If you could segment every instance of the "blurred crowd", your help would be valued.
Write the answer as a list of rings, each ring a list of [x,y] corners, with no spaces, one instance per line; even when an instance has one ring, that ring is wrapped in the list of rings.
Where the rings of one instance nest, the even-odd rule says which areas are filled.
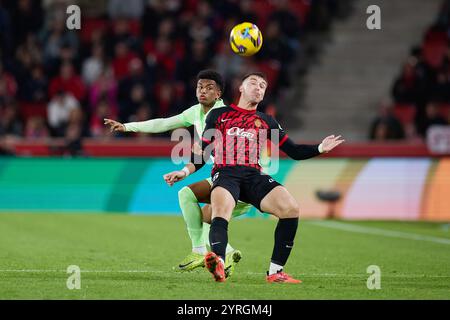
[[[309,13],[316,3],[333,3],[329,0],[107,0],[90,1],[84,0],[0,0],[0,137],[11,136],[25,137],[29,139],[52,137],[64,138],[75,146],[82,137],[107,138],[110,134],[103,124],[103,118],[117,119],[122,122],[139,121],[177,114],[195,103],[195,78],[200,69],[216,68],[227,80],[224,97],[227,102],[236,102],[240,77],[250,70],[259,70],[267,73],[270,85],[261,110],[276,115],[275,101],[284,88],[289,86],[288,70],[298,51]],[[232,26],[245,21],[255,22],[262,31],[264,40],[262,50],[254,58],[240,58],[229,49],[229,34]],[[67,7],[76,3],[81,9],[81,30],[70,30],[66,27]]]
[[[409,55],[403,65],[400,74],[395,80],[392,87],[392,101],[383,102],[378,117],[373,121],[370,131],[370,138],[374,140],[393,140],[397,139],[420,140],[424,139],[429,128],[433,125],[450,125],[450,119],[450,0],[444,0],[433,24],[425,31],[421,44],[412,48]]]

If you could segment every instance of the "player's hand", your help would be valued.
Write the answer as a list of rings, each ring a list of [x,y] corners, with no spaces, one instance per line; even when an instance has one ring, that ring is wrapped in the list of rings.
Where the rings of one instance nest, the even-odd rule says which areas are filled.
[[[186,173],[184,171],[180,170],[176,171],[174,171],[164,175],[163,177],[166,182],[169,186],[171,186],[175,183],[182,180],[186,177]]]
[[[321,144],[322,144],[322,148],[323,152],[328,152],[330,151],[345,141],[343,138],[342,140],[340,135],[338,136],[330,135],[323,140]]]
[[[117,132],[124,132],[126,131],[125,126],[121,123],[117,121],[110,119],[105,118],[104,120],[104,124],[110,127],[110,131],[112,132],[116,131]]]

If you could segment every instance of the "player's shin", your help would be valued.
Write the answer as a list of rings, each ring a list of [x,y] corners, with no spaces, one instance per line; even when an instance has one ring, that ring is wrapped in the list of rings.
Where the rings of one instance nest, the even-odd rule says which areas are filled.
[[[195,196],[195,195],[189,187],[185,186],[180,190],[178,194],[179,198],[179,203],[187,228],[188,233],[192,243],[193,252],[201,254],[206,254],[206,244],[204,240],[203,233],[203,226],[201,209]]]
[[[277,226],[275,230],[275,242],[269,270],[269,275],[276,273],[281,270],[286,263],[293,247],[295,237],[298,225],[298,218],[286,218],[282,219],[279,219]]]
[[[225,259],[226,249],[228,241],[228,222],[225,218],[217,217],[212,220],[209,237],[211,249],[212,253],[213,252],[221,258],[224,263]]]

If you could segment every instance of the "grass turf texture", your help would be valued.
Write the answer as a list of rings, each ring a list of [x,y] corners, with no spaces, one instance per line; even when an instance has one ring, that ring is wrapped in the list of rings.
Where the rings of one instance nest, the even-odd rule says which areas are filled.
[[[243,251],[243,258],[236,268],[235,274],[225,283],[215,283],[209,273],[202,268],[190,273],[181,273],[171,270],[190,250],[190,243],[181,217],[171,217],[81,214],[49,214],[1,213],[0,218],[0,299],[275,299],[450,299],[450,234],[445,224],[418,222],[345,221],[345,225],[394,231],[444,239],[444,243],[353,232],[327,227],[316,221],[300,221],[296,242],[285,271],[304,281],[299,285],[265,283],[265,276],[273,246],[273,233],[276,223],[274,219],[245,219],[232,221],[229,227],[229,238],[233,246]],[[68,290],[65,283],[70,275],[65,271],[69,265],[78,265],[81,269],[81,290]],[[381,269],[381,290],[369,290],[366,285],[369,275],[366,270],[369,265],[378,265]]]

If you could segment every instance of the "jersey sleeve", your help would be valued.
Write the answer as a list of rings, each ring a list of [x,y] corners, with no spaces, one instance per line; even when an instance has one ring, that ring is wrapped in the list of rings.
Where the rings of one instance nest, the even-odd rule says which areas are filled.
[[[269,133],[269,138],[272,142],[276,143],[276,136],[274,135],[278,135],[278,146],[281,147],[289,138],[286,132],[285,131],[277,121],[272,117],[268,116],[268,123],[270,132]]]
[[[287,134],[278,122],[274,118],[270,117],[268,122],[271,130],[269,136],[272,142],[277,139],[274,139],[274,135],[278,133],[279,139],[278,147],[284,152],[291,158],[295,160],[303,160],[311,158],[320,155],[319,146],[318,144],[312,145],[300,144],[296,144],[289,138]]]
[[[154,133],[158,133],[170,131],[179,128],[192,126],[194,122],[195,106],[193,106],[182,113],[168,118],[161,118],[153,119],[145,121],[125,123],[124,125],[127,132],[137,132]]]

